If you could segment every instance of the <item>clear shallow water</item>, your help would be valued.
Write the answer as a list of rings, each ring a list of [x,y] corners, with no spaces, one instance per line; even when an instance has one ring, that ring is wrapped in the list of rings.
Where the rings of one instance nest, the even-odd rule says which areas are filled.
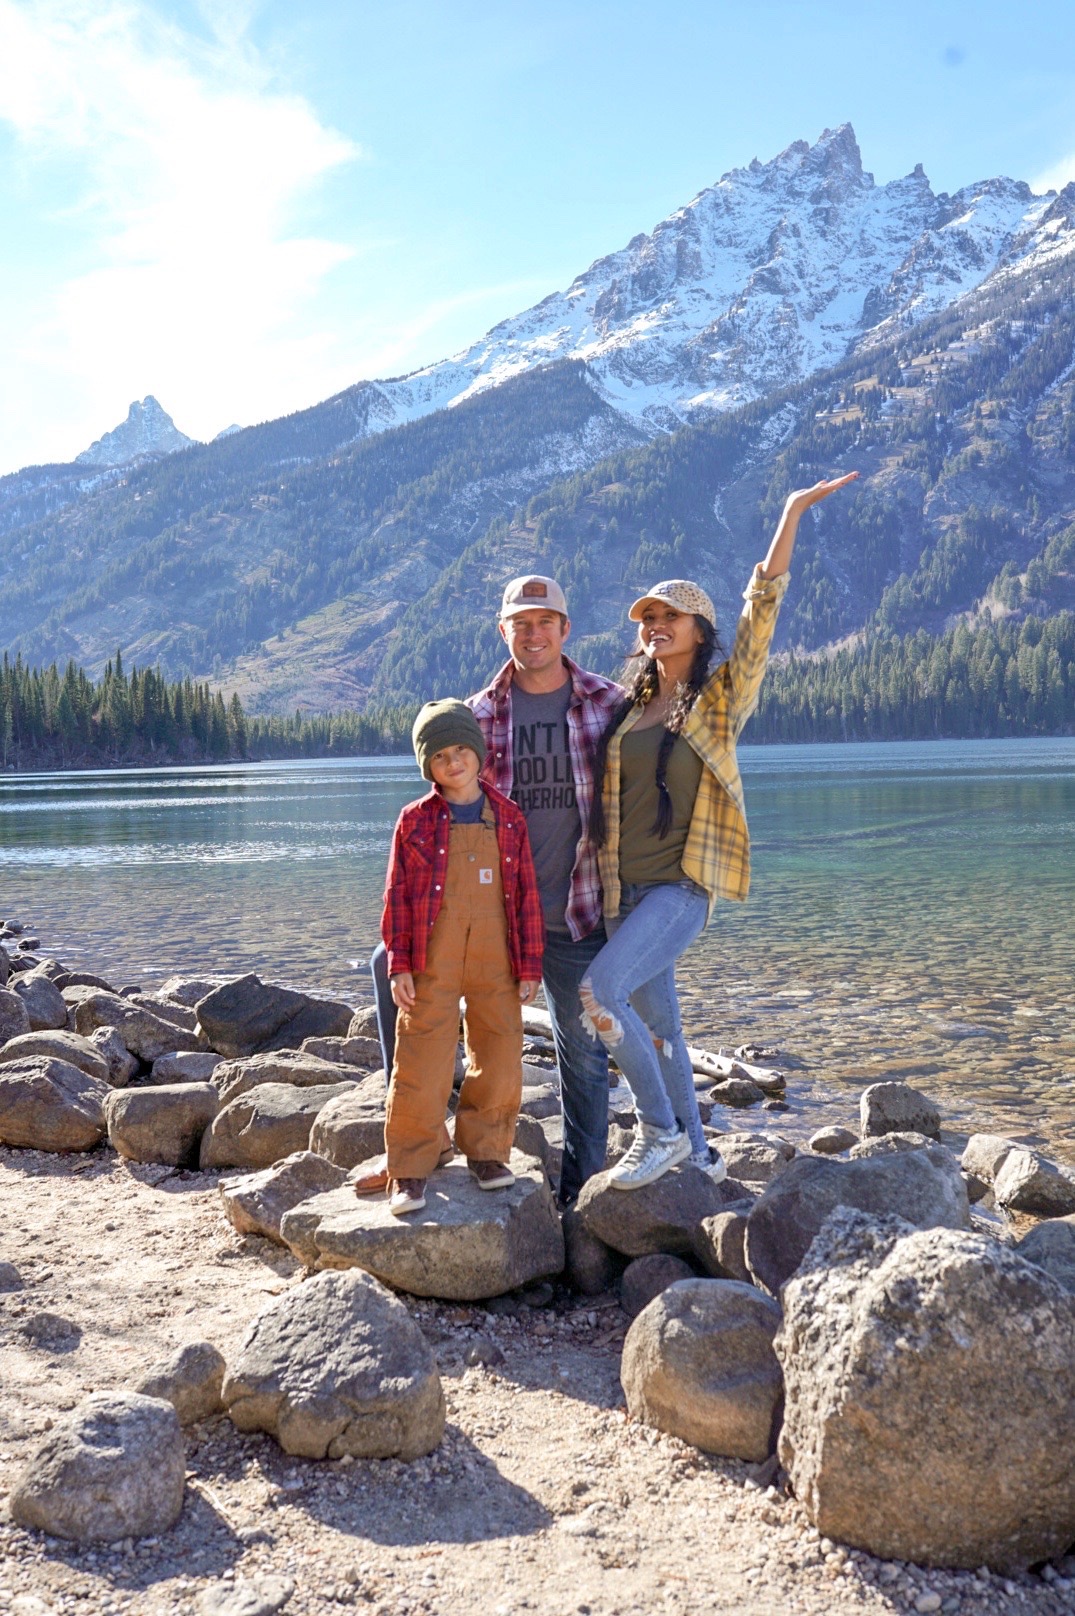
[[[747,906],[725,904],[681,966],[684,1018],[690,1037],[710,1045],[764,1042],[784,1051],[793,1091],[847,1121],[854,1087],[901,1075],[944,1100],[953,1119],[1047,1141],[1062,1156],[1075,1161],[1075,739],[741,749],[753,843],[754,881]],[[155,979],[175,971],[258,971],[275,979],[364,1001],[370,997],[363,965],[376,942],[388,839],[398,808],[421,788],[411,760],[376,759],[251,765],[212,769],[0,776],[0,915],[24,920],[67,965],[100,970],[118,982]]]

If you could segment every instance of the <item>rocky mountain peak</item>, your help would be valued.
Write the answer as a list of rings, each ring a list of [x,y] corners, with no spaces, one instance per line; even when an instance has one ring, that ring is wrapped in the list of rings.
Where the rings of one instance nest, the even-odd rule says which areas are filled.
[[[172,419],[153,395],[147,395],[143,401],[132,401],[125,421],[104,435],[75,458],[75,463],[98,466],[116,466],[129,464],[146,457],[171,454],[196,442],[177,429]]]

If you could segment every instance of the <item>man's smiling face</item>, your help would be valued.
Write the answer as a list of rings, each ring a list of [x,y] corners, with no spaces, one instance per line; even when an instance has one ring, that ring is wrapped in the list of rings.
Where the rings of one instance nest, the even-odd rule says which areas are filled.
[[[547,608],[520,611],[499,622],[499,628],[513,661],[518,668],[532,672],[542,672],[559,664],[570,627],[569,622],[558,613]]]

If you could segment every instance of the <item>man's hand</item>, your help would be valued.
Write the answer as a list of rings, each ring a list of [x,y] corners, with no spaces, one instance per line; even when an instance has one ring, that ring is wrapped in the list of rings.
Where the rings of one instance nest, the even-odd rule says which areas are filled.
[[[523,1006],[530,1005],[535,1001],[540,985],[540,981],[530,981],[518,980],[519,998]]]
[[[397,1008],[403,1010],[409,1010],[413,1008],[416,1000],[416,993],[413,975],[408,971],[392,977],[390,981],[390,988],[393,1001]]]

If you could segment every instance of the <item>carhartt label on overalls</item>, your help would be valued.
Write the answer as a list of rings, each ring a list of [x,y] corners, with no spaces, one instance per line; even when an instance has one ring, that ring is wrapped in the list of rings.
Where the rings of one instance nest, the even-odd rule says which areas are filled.
[[[490,868],[481,868],[479,871],[479,882],[483,885],[491,885],[493,882],[493,870]]]

